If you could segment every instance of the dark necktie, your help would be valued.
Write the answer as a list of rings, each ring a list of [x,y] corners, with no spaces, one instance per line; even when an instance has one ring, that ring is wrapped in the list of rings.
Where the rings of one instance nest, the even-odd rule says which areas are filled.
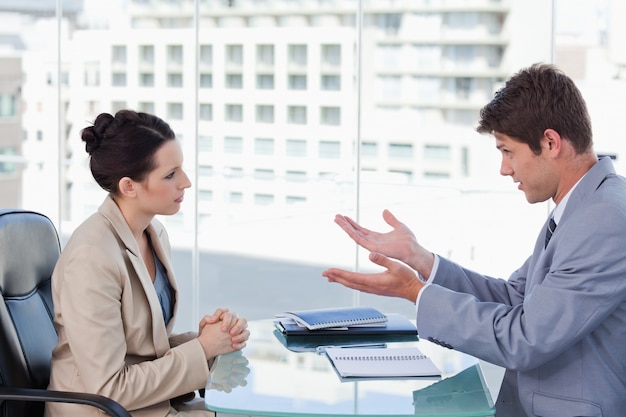
[[[546,233],[544,247],[545,248],[546,248],[557,226],[557,225],[552,217],[551,216]]]

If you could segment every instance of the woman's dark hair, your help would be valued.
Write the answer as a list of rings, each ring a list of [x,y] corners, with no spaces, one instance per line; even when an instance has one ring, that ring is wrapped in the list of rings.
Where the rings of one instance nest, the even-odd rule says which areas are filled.
[[[86,151],[90,156],[90,169],[95,180],[103,189],[115,195],[119,193],[118,184],[121,178],[128,177],[135,181],[142,181],[155,167],[154,154],[165,142],[175,139],[175,134],[167,123],[154,115],[130,110],[120,110],[114,116],[107,113],[100,113],[92,125],[81,130],[81,137],[85,144]]]
[[[501,133],[528,145],[535,154],[541,154],[540,141],[546,129],[553,129],[572,144],[577,153],[583,153],[589,150],[593,144],[591,122],[584,99],[572,79],[552,65],[544,64],[535,64],[528,68],[523,69],[510,78],[489,103],[481,109],[479,125],[476,130],[480,133]]]

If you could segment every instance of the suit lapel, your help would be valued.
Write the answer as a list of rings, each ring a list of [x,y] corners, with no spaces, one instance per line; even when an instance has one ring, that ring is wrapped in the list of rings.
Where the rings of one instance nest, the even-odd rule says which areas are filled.
[[[105,201],[101,206],[99,210],[110,222],[122,243],[126,248],[126,252],[131,264],[134,269],[134,274],[129,270],[129,277],[135,275],[141,284],[149,305],[152,323],[151,327],[153,331],[153,341],[157,355],[159,357],[165,354],[169,348],[169,338],[163,320],[160,304],[151,278],[141,257],[138,245],[120,210],[117,205],[111,197],[107,197]],[[152,239],[158,254],[162,251],[159,239]],[[152,237],[157,237],[151,224],[148,229],[153,231]]]

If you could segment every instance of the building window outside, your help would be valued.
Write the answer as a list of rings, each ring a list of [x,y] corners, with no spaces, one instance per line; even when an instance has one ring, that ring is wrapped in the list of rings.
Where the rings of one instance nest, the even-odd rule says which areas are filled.
[[[230,178],[232,179],[236,178],[238,179],[243,178],[243,168],[239,167],[227,167],[226,166],[224,175],[226,178]]]
[[[257,155],[273,155],[275,150],[275,143],[274,139],[270,138],[255,138],[254,145],[254,153]]]
[[[270,90],[274,89],[274,76],[270,74],[257,74],[256,79],[256,85],[257,89],[264,90]]]
[[[257,65],[266,67],[270,67],[274,65],[274,45],[257,45],[256,52],[257,50]]]
[[[233,204],[242,204],[243,202],[243,193],[241,192],[230,192],[229,194],[228,203]]]
[[[152,45],[140,45],[139,48],[139,63],[145,65],[153,65],[154,63],[154,46]]]
[[[341,67],[341,46],[337,44],[327,44],[325,45],[321,45],[321,61],[323,66],[330,67]]]
[[[265,194],[257,193],[255,194],[254,195],[254,203],[257,205],[272,205],[274,202],[274,196],[271,194]]]
[[[319,146],[319,157],[325,159],[340,159],[340,142],[336,141],[320,141]]]
[[[169,102],[171,103],[167,103],[167,117],[172,120],[182,120],[183,118],[183,103],[175,103]]]
[[[321,107],[320,112],[320,123],[323,125],[328,125],[337,126],[341,124],[341,109],[338,107]]]
[[[139,76],[139,85],[143,87],[154,87],[155,82],[155,78],[154,73],[140,73]]]
[[[291,204],[306,203],[306,197],[298,196],[286,196],[286,204]]]
[[[341,90],[341,79],[339,75],[322,75],[320,81],[320,85],[322,90],[329,91],[337,91]]]
[[[293,139],[287,139],[286,144],[286,156],[291,157],[307,157],[307,143],[305,140]]]
[[[167,76],[167,86],[170,87],[178,88],[183,87],[183,74],[181,73],[176,72],[174,73],[168,73]]]
[[[213,138],[210,136],[199,136],[198,141],[198,151],[205,152],[209,152],[213,151]]]
[[[112,48],[112,53],[111,60],[113,64],[126,64],[127,60],[126,46],[124,45],[113,45]]]
[[[307,76],[298,74],[296,75],[291,73],[288,77],[288,89],[293,90],[306,90],[307,88]]]
[[[203,121],[212,121],[213,119],[213,111],[212,104],[208,103],[201,103],[199,106],[199,119]]]
[[[214,170],[213,166],[209,165],[204,165],[200,164],[198,167],[198,175],[202,177],[212,177],[214,174]]]
[[[224,138],[224,152],[230,154],[243,154],[243,137],[236,137],[228,136]]]
[[[231,122],[243,122],[243,106],[238,104],[227,104],[225,107],[225,120]]]
[[[139,111],[143,112],[154,114],[155,112],[155,106],[154,102],[140,102],[138,103]]]
[[[259,123],[274,123],[274,105],[256,105],[256,121]]]
[[[17,172],[17,165],[15,161],[17,154],[17,150],[11,146],[6,148],[0,148],[0,173],[5,174],[11,174]]]
[[[413,157],[413,144],[406,144],[390,143],[389,146],[389,157],[394,158],[399,158],[408,159]]]
[[[84,86],[96,87],[100,85],[100,67],[98,62],[86,62],[84,70]]]
[[[288,59],[289,65],[293,66],[302,67],[306,67],[308,62],[307,55],[307,45],[303,44],[293,44],[288,46]]]
[[[378,155],[378,143],[374,142],[362,142],[361,145],[361,156],[366,157],[377,157]]]
[[[199,76],[199,87],[202,88],[208,88],[206,89],[212,88],[213,84],[212,79],[212,74],[210,73],[201,73]]]
[[[446,145],[424,145],[424,159],[426,160],[451,161],[451,150],[450,146]]]
[[[233,89],[242,89],[243,87],[243,78],[242,74],[237,73],[235,74],[226,74],[226,88]]]
[[[198,191],[198,200],[204,202],[209,202],[213,201],[213,191],[211,190],[205,190],[201,189],[199,190]]]
[[[290,170],[286,171],[285,176],[286,181],[291,182],[306,182],[307,180],[307,175],[305,171],[297,171]]]
[[[260,168],[254,170],[254,178],[258,180],[269,181],[273,181],[275,178],[274,170],[268,169],[260,169]]]
[[[112,80],[111,82],[112,86],[118,87],[122,87],[126,86],[126,73],[124,72],[116,72],[112,73]]]
[[[125,101],[113,101],[111,102],[111,106],[112,114],[114,114],[116,112],[127,108],[127,102]]]
[[[226,64],[229,66],[243,66],[243,45],[226,45]]]
[[[213,64],[213,50],[212,45],[200,45],[199,50],[199,62],[201,65],[210,66]]]
[[[16,117],[16,96],[9,94],[0,94],[0,117],[6,118],[11,117]]]
[[[304,106],[288,106],[288,123],[293,124],[303,125],[307,123],[307,108]]]
[[[167,45],[167,64],[173,64],[182,65],[184,61],[183,60],[183,45]]]

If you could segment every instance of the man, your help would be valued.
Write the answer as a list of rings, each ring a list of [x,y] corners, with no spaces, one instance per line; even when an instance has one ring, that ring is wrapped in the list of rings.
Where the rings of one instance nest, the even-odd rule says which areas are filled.
[[[382,216],[393,229],[385,234],[365,229],[348,217],[338,215],[335,221],[355,242],[370,251],[370,260],[386,269],[382,273],[365,274],[332,268],[322,273],[328,280],[364,292],[404,298],[416,303],[418,331],[421,337],[507,368],[496,406],[497,416],[623,416],[626,412],[626,228],[626,180],[616,175],[610,158],[598,160],[593,150],[591,125],[585,102],[572,80],[553,66],[536,64],[515,74],[483,109],[477,132],[492,134],[502,158],[500,173],[511,177],[530,203],[542,202],[551,198],[556,206],[537,239],[533,254],[506,280],[480,275],[428,251],[419,244],[411,230],[386,210]],[[502,235],[503,243],[512,236]]]

